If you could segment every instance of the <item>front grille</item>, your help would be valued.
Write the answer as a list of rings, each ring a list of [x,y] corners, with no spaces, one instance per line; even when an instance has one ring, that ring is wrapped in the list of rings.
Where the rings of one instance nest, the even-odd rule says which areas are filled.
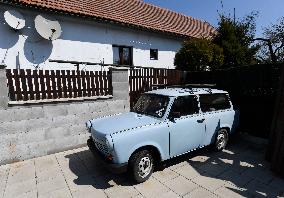
[[[100,142],[96,140],[95,141],[95,145],[98,150],[104,154],[107,155],[109,154],[108,148],[107,148],[106,144]]]

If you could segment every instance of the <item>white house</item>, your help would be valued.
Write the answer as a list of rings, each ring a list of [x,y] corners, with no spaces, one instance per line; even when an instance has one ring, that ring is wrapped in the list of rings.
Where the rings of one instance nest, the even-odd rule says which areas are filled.
[[[215,30],[211,25],[206,22],[146,3],[141,0],[40,0],[0,0],[0,63],[6,64],[8,68],[33,69],[37,68],[42,69],[74,69],[74,63],[80,62],[112,64],[162,68],[174,68],[174,60],[175,54],[181,46],[182,40],[194,37],[209,37]],[[37,32],[35,28],[35,17],[40,14],[47,18],[59,21],[61,25],[62,33],[58,39],[53,41],[47,40],[41,37]],[[4,12],[11,9],[19,12],[25,17],[25,28],[15,31],[6,22],[4,16]],[[100,69],[100,65],[92,65],[80,64],[78,68],[82,69],[93,70]]]

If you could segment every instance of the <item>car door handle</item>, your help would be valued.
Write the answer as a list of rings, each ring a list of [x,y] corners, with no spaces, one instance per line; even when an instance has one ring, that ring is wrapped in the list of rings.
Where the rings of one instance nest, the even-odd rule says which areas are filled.
[[[202,123],[206,120],[204,118],[196,121],[199,123]]]

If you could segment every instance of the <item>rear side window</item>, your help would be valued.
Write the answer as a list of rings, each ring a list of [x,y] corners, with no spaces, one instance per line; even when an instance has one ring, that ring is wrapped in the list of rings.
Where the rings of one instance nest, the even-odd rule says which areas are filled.
[[[208,112],[221,110],[228,109],[231,107],[229,99],[227,95],[225,94],[203,94],[205,95],[200,95],[200,102],[201,110],[204,112]]]
[[[185,116],[194,114],[199,113],[198,102],[196,96],[182,96],[177,98],[176,98],[172,106],[171,111],[172,112],[180,112],[181,117],[182,116]]]

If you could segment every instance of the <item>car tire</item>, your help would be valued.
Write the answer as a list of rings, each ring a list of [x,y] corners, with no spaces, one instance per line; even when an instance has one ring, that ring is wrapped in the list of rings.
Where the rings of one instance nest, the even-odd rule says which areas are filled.
[[[217,151],[221,151],[226,148],[229,138],[229,135],[227,130],[223,128],[221,129],[220,129],[216,135],[216,141],[215,139],[214,149]]]
[[[133,154],[130,159],[129,166],[129,172],[135,182],[140,183],[141,183],[149,179],[153,172],[154,166],[154,161],[152,156],[150,152],[146,150],[144,150]]]

